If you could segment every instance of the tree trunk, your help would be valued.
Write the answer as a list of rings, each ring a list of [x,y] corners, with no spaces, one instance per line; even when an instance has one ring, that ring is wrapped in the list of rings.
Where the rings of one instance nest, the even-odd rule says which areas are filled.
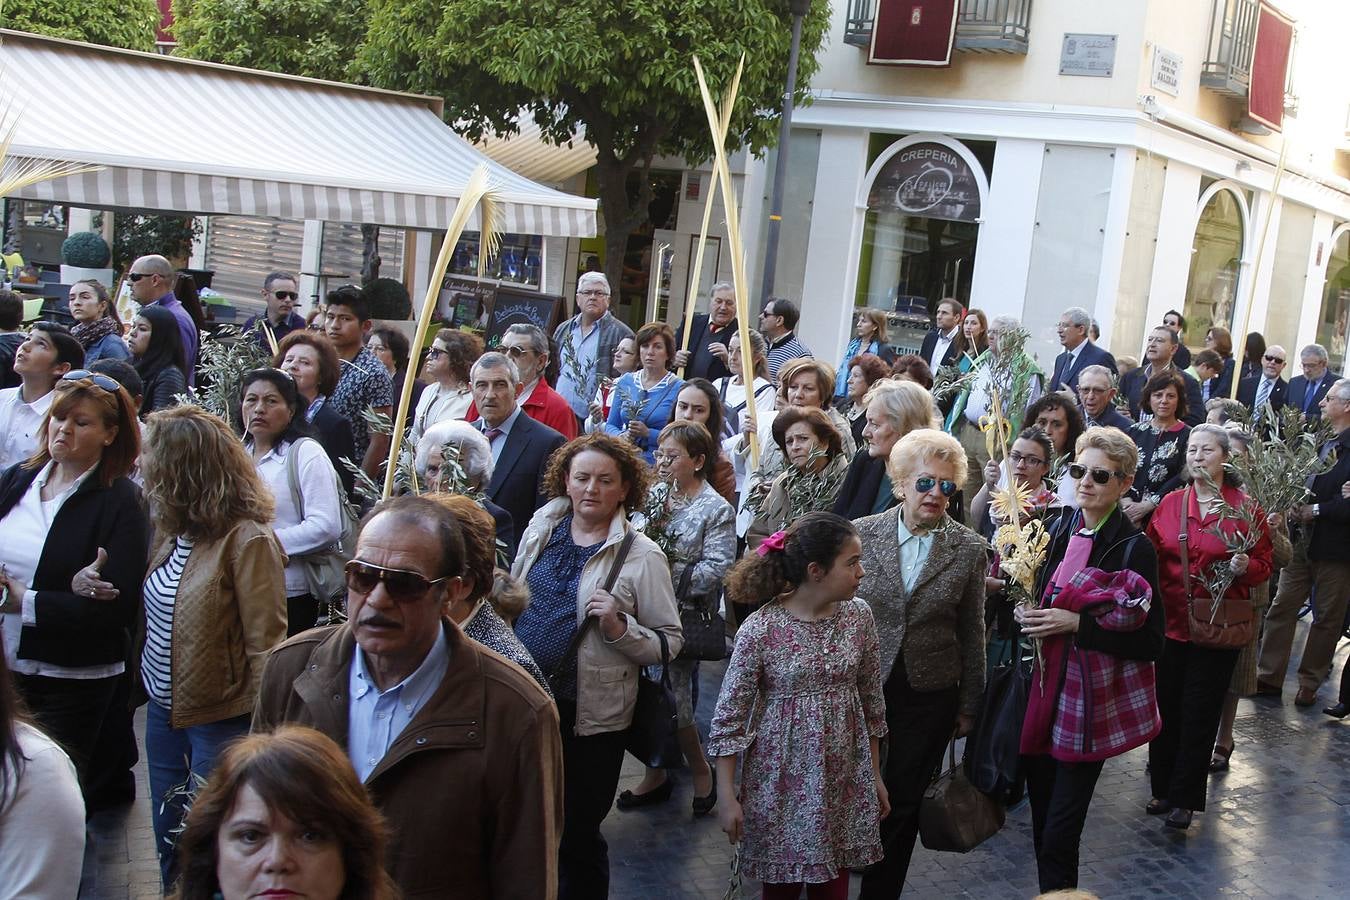
[[[371,224],[361,224],[362,248],[361,284],[365,285],[380,277],[380,271],[382,260],[379,254],[379,248],[380,226]]]
[[[603,218],[605,246],[604,272],[611,285],[611,303],[617,303],[620,288],[627,245],[630,236],[649,220],[649,208],[653,195],[650,179],[651,155],[641,160],[631,158],[617,159],[612,152],[600,147],[597,162],[597,185]],[[630,197],[626,182],[635,171],[638,175],[638,189],[635,197]]]

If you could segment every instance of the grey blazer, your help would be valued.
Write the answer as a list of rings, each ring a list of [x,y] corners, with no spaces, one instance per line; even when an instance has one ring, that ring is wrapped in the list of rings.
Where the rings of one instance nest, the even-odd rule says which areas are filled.
[[[980,710],[985,682],[984,576],[987,566],[987,544],[974,532],[948,518],[934,533],[934,543],[911,593],[906,593],[899,565],[898,523],[900,507],[853,521],[861,537],[865,575],[856,594],[872,608],[880,641],[883,683],[902,651],[910,686],[917,691],[934,691],[959,685],[959,712],[973,716]]]

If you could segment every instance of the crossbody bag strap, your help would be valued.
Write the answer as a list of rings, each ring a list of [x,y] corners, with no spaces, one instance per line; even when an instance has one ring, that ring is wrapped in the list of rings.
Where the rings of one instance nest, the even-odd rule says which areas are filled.
[[[296,451],[301,442],[310,438],[301,438],[291,443],[287,449],[285,462],[288,487],[293,504],[301,521],[305,519],[303,497],[298,484],[298,455]]]
[[[1190,497],[1190,488],[1183,490],[1183,498],[1181,506],[1179,536],[1179,541],[1183,586],[1188,602],[1193,598],[1189,568],[1188,539],[1188,516]]]
[[[625,535],[618,547],[618,551],[601,588],[607,592],[611,592],[635,540],[636,532],[625,523]],[[587,616],[574,634],[565,653],[555,668],[548,676],[551,683],[577,656],[579,648],[587,633],[595,623],[594,617]]]

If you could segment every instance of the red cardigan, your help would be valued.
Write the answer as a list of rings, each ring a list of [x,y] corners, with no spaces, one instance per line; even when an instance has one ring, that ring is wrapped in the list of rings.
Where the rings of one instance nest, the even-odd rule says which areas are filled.
[[[1159,582],[1164,604],[1166,638],[1189,643],[1190,638],[1189,621],[1181,564],[1179,539],[1181,505],[1184,497],[1189,499],[1188,552],[1192,590],[1197,597],[1208,597],[1198,574],[1217,561],[1228,559],[1230,555],[1222,540],[1209,531],[1220,519],[1216,514],[1201,518],[1199,506],[1193,490],[1183,488],[1165,495],[1150,520],[1146,533],[1157,550]],[[1248,599],[1250,588],[1269,579],[1272,571],[1272,545],[1263,511],[1258,516],[1261,532],[1258,542],[1248,553],[1250,561],[1246,572],[1234,580],[1228,592],[1230,598]],[[1238,488],[1224,485],[1221,490],[1226,502],[1237,509],[1246,495]],[[1224,523],[1223,530],[1231,535],[1240,527],[1237,523]]]
[[[522,398],[520,405],[531,418],[559,432],[568,440],[578,437],[578,421],[567,401],[541,378],[529,396]],[[480,417],[474,402],[465,415],[465,421],[474,422]]]

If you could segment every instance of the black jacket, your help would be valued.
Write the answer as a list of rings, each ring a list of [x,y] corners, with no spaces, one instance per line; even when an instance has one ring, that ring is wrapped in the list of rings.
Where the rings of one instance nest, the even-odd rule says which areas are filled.
[[[21,378],[13,370],[13,366],[18,349],[25,339],[24,334],[16,333],[0,334],[0,389],[21,385]]]
[[[1117,373],[1117,365],[1114,356],[1088,339],[1074,361],[1070,363],[1070,351],[1066,350],[1058,354],[1054,364],[1048,390],[1058,391],[1066,387],[1076,392],[1079,374],[1087,367],[1093,365],[1101,365],[1107,368],[1113,373]]]
[[[534,514],[548,499],[542,489],[542,478],[549,458],[554,451],[565,443],[564,435],[524,414],[523,410],[506,436],[486,492],[488,499],[509,512],[514,529],[514,540],[510,542],[511,546],[518,546],[520,537]],[[481,419],[476,424],[484,424]]]
[[[1320,418],[1321,414],[1320,403],[1325,397],[1330,387],[1340,379],[1329,371],[1323,375],[1313,396],[1311,404],[1307,410],[1308,418]],[[1309,387],[1307,378],[1301,374],[1290,380],[1286,396],[1286,402],[1302,411],[1304,407],[1305,396]]]
[[[1180,418],[1188,425],[1194,426],[1204,422],[1206,417],[1200,384],[1196,378],[1181,370],[1174,359],[1176,370],[1182,377],[1186,387],[1186,415]],[[1143,364],[1129,372],[1120,379],[1120,392],[1127,397],[1132,417],[1138,422],[1140,416],[1142,393],[1148,379],[1145,369],[1147,364]]]
[[[1119,632],[1103,630],[1090,612],[1080,613],[1079,628],[1075,635],[1075,646],[1128,659],[1151,661],[1160,658],[1164,644],[1164,610],[1159,584],[1156,551],[1146,535],[1134,526],[1117,506],[1101,526],[1094,538],[1088,566],[1110,572],[1130,568],[1150,584],[1152,598],[1145,627],[1135,631]],[[1062,561],[1075,528],[1081,526],[1081,516],[1076,513],[1062,516],[1049,526],[1050,541],[1045,562],[1038,576],[1035,597],[1044,605],[1045,591],[1055,570]]]
[[[1113,406],[1106,409],[1099,418],[1097,424],[1101,427],[1114,427],[1127,433],[1134,422]],[[1086,424],[1088,417],[1086,411],[1079,407]]]
[[[1312,485],[1313,499],[1308,502],[1318,504],[1318,517],[1314,520],[1308,551],[1308,559],[1317,561],[1346,559],[1346,547],[1350,545],[1350,499],[1342,498],[1342,487],[1350,478],[1350,428],[1336,436],[1337,445],[1334,451],[1336,462],[1330,471],[1314,480]]]
[[[51,524],[30,588],[36,592],[37,625],[22,628],[17,657],[70,667],[101,665],[127,660],[131,634],[140,608],[148,560],[149,525],[138,488],[128,478],[120,478],[103,488],[96,469],[61,507]],[[120,594],[115,600],[103,601],[71,593],[71,582],[78,570],[95,561],[100,546],[109,556],[101,577],[116,586]],[[17,505],[40,472],[15,465],[0,474],[0,519]]]
[[[1254,377],[1245,378],[1240,381],[1237,396],[1238,402],[1250,408],[1254,407],[1258,388],[1262,376],[1258,375]],[[1277,378],[1273,384],[1267,401],[1277,413],[1287,403],[1288,389],[1288,384],[1283,378]]]
[[[943,356],[939,362],[940,366],[955,365],[964,349],[965,341],[961,328],[958,326],[954,340],[949,344]],[[934,327],[924,337],[919,354],[925,363],[931,364],[930,359],[939,339],[939,331]],[[936,377],[938,369],[934,368],[932,374]]]
[[[844,480],[831,511],[850,520],[856,520],[874,514],[873,507],[885,473],[886,463],[885,459],[870,456],[863,442],[851,460]],[[963,507],[963,491],[959,490],[949,499],[948,516],[958,524],[964,524]],[[889,510],[898,504],[898,500],[892,494],[882,511]]]
[[[730,340],[737,332],[738,324],[734,318],[726,327],[718,330],[710,330],[708,313],[699,313],[694,316],[688,348],[690,352],[690,359],[683,374],[685,381],[698,376],[713,381],[731,375],[730,371],[724,363],[705,349],[712,343],[721,343],[728,346]],[[684,327],[682,323],[676,334],[675,345],[677,349],[683,346],[683,337]],[[602,361],[602,365],[607,369],[609,361]]]
[[[186,379],[182,371],[174,365],[169,365],[157,370],[144,381],[142,406],[139,414],[143,419],[152,412],[174,406],[177,402],[174,397],[187,391]]]
[[[311,424],[316,432],[320,443],[336,471],[349,499],[355,502],[357,498],[354,492],[354,475],[342,461],[344,458],[359,466],[361,461],[356,455],[354,440],[350,423],[330,404],[325,401],[313,418]]]

